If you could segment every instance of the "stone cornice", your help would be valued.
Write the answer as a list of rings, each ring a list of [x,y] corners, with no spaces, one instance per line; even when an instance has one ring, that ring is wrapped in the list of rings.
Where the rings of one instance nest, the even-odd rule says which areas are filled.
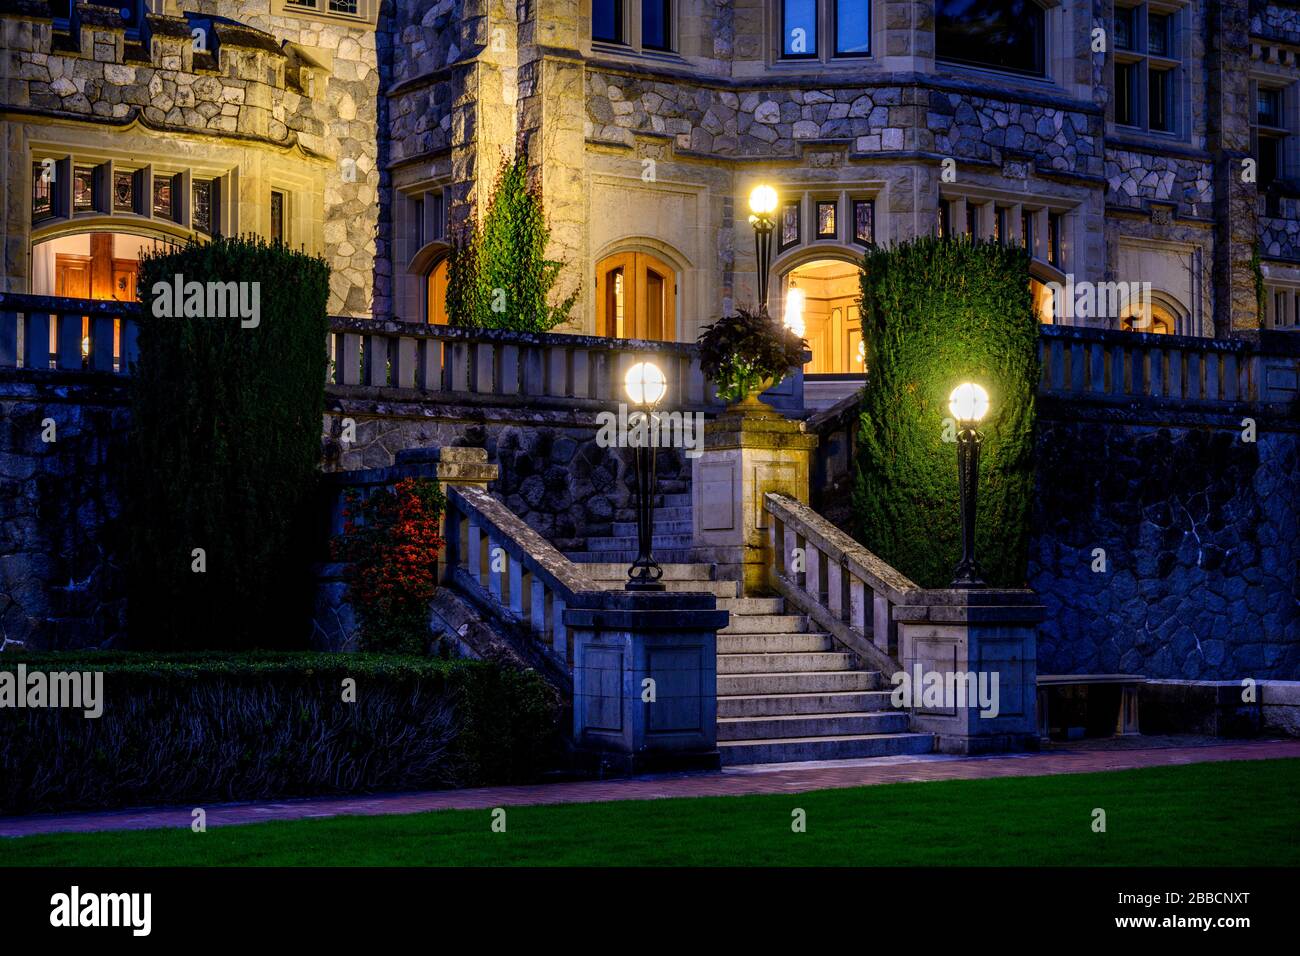
[[[0,118],[38,118],[58,122],[76,123],[108,127],[127,132],[138,127],[154,132],[176,135],[185,135],[273,147],[286,152],[297,152],[306,159],[324,162],[333,162],[329,157],[303,146],[295,133],[291,131],[287,139],[278,141],[265,137],[252,136],[244,133],[216,130],[184,128],[152,123],[145,118],[140,107],[132,107],[131,112],[121,118],[104,117],[95,115],[15,106],[0,107]]]

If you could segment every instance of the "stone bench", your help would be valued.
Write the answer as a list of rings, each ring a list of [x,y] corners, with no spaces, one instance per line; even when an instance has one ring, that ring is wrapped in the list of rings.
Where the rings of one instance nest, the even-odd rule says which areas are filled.
[[[1039,675],[1037,679],[1037,700],[1039,736],[1044,740],[1050,739],[1051,730],[1050,703],[1052,689],[1083,689],[1095,686],[1117,687],[1119,691],[1119,700],[1114,726],[1114,736],[1139,735],[1139,689],[1145,682],[1145,678],[1139,675],[1113,674],[1079,675]]]

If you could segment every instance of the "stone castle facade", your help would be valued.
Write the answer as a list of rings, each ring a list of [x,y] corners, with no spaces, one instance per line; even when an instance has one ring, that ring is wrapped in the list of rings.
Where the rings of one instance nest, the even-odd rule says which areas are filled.
[[[712,316],[755,299],[756,272],[747,196],[761,182],[780,194],[773,267],[772,309],[789,314],[792,288],[827,306],[812,345],[824,372],[854,372],[853,307],[844,276],[865,245],[938,232],[972,232],[1030,246],[1035,282],[1149,282],[1155,327],[1126,314],[1050,315],[1050,297],[1039,296],[1047,320],[1219,337],[1300,328],[1300,7],[1277,0],[1065,4],[1024,0],[978,3],[983,20],[967,22],[953,0],[335,0],[122,0],[109,4],[3,0],[0,4],[0,136],[5,144],[3,286],[6,291],[102,295],[129,288],[129,260],[141,244],[218,232],[263,234],[323,255],[332,266],[332,313],[410,321],[440,321],[438,272],[456,224],[484,209],[500,158],[521,143],[542,183],[556,257],[567,262],[559,292],[582,288],[568,331],[691,341]],[[1002,29],[1020,32],[1011,54],[996,45]]]

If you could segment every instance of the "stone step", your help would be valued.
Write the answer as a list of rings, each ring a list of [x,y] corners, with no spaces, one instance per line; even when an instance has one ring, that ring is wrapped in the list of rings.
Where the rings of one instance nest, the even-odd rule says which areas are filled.
[[[904,712],[846,712],[836,714],[784,715],[780,716],[719,718],[717,724],[718,741],[738,741],[887,734],[908,732],[909,716]]]
[[[822,633],[734,634],[727,631],[720,631],[717,638],[717,653],[736,654],[772,652],[816,652],[833,650],[833,642],[829,634]]]
[[[577,563],[623,563],[625,573],[628,565],[637,558],[636,550],[617,551],[589,550],[567,552],[566,557]],[[675,563],[689,563],[694,556],[690,548],[660,548],[656,546],[654,550],[654,557],[661,565],[666,562]]]
[[[816,693],[774,694],[726,697],[720,695],[717,700],[717,718],[755,717],[885,711],[891,707],[889,690]]]
[[[728,610],[734,615],[767,614],[781,614],[784,610],[784,603],[782,598],[745,598],[734,597],[730,598],[720,598],[717,603],[717,608]]]
[[[652,523],[655,538],[665,535],[690,535],[692,531],[692,520],[688,518],[684,520],[662,520],[657,512]],[[635,537],[637,533],[637,526],[635,520],[613,522],[612,535],[619,537]]]
[[[795,614],[734,614],[727,627],[719,631],[720,634],[727,633],[760,634],[793,633],[804,631],[808,625],[806,616]]]
[[[852,666],[852,657],[846,652],[777,652],[773,653],[749,653],[729,654],[719,653],[717,657],[717,675],[752,674],[787,674],[791,673],[848,671]]]
[[[674,507],[668,508],[656,506],[653,517],[655,523],[657,524],[661,521],[681,521],[690,524],[693,518],[692,509],[688,507]],[[635,524],[638,517],[634,508],[619,508],[614,510],[612,520],[616,522],[625,522]]]
[[[721,763],[725,766],[805,761],[846,759],[929,753],[933,750],[933,735],[917,733],[891,733],[885,734],[776,738],[758,741],[718,741]]]
[[[742,696],[875,691],[880,689],[880,676],[877,672],[846,670],[776,673],[719,673],[717,677],[717,692],[719,696]]]
[[[634,534],[625,536],[593,537],[587,539],[587,551],[593,552],[616,551],[614,552],[630,551],[635,552],[639,546],[638,538]],[[653,534],[651,541],[651,549],[656,552],[677,549],[689,549],[692,545],[692,536],[688,534]]]

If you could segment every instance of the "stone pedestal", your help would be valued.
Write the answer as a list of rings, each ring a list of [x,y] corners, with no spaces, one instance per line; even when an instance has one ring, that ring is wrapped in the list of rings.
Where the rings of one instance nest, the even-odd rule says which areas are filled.
[[[716,633],[730,617],[725,610],[716,610],[713,595],[666,593],[648,594],[610,591],[593,598],[591,607],[568,607],[563,617],[573,639],[573,729],[578,762],[603,773],[634,773],[678,769],[715,769],[720,765],[716,741]]]
[[[762,593],[767,588],[765,550],[768,546],[767,520],[762,497],[768,492],[779,492],[807,505],[809,498],[809,468],[818,437],[806,433],[801,422],[791,421],[765,405],[727,413],[706,424],[703,454],[692,463],[693,553],[696,561],[716,564],[718,579],[742,581],[744,594]]]
[[[892,611],[898,630],[899,656],[912,692],[910,704],[912,730],[935,733],[939,752],[968,754],[1037,748],[1038,740],[1036,713],[1036,627],[1045,615],[1032,590],[925,590]],[[923,691],[932,674],[941,679],[945,694],[942,700],[928,700]],[[947,695],[947,688],[969,687],[972,693],[954,698]],[[981,686],[996,706],[982,707],[978,700]]]

